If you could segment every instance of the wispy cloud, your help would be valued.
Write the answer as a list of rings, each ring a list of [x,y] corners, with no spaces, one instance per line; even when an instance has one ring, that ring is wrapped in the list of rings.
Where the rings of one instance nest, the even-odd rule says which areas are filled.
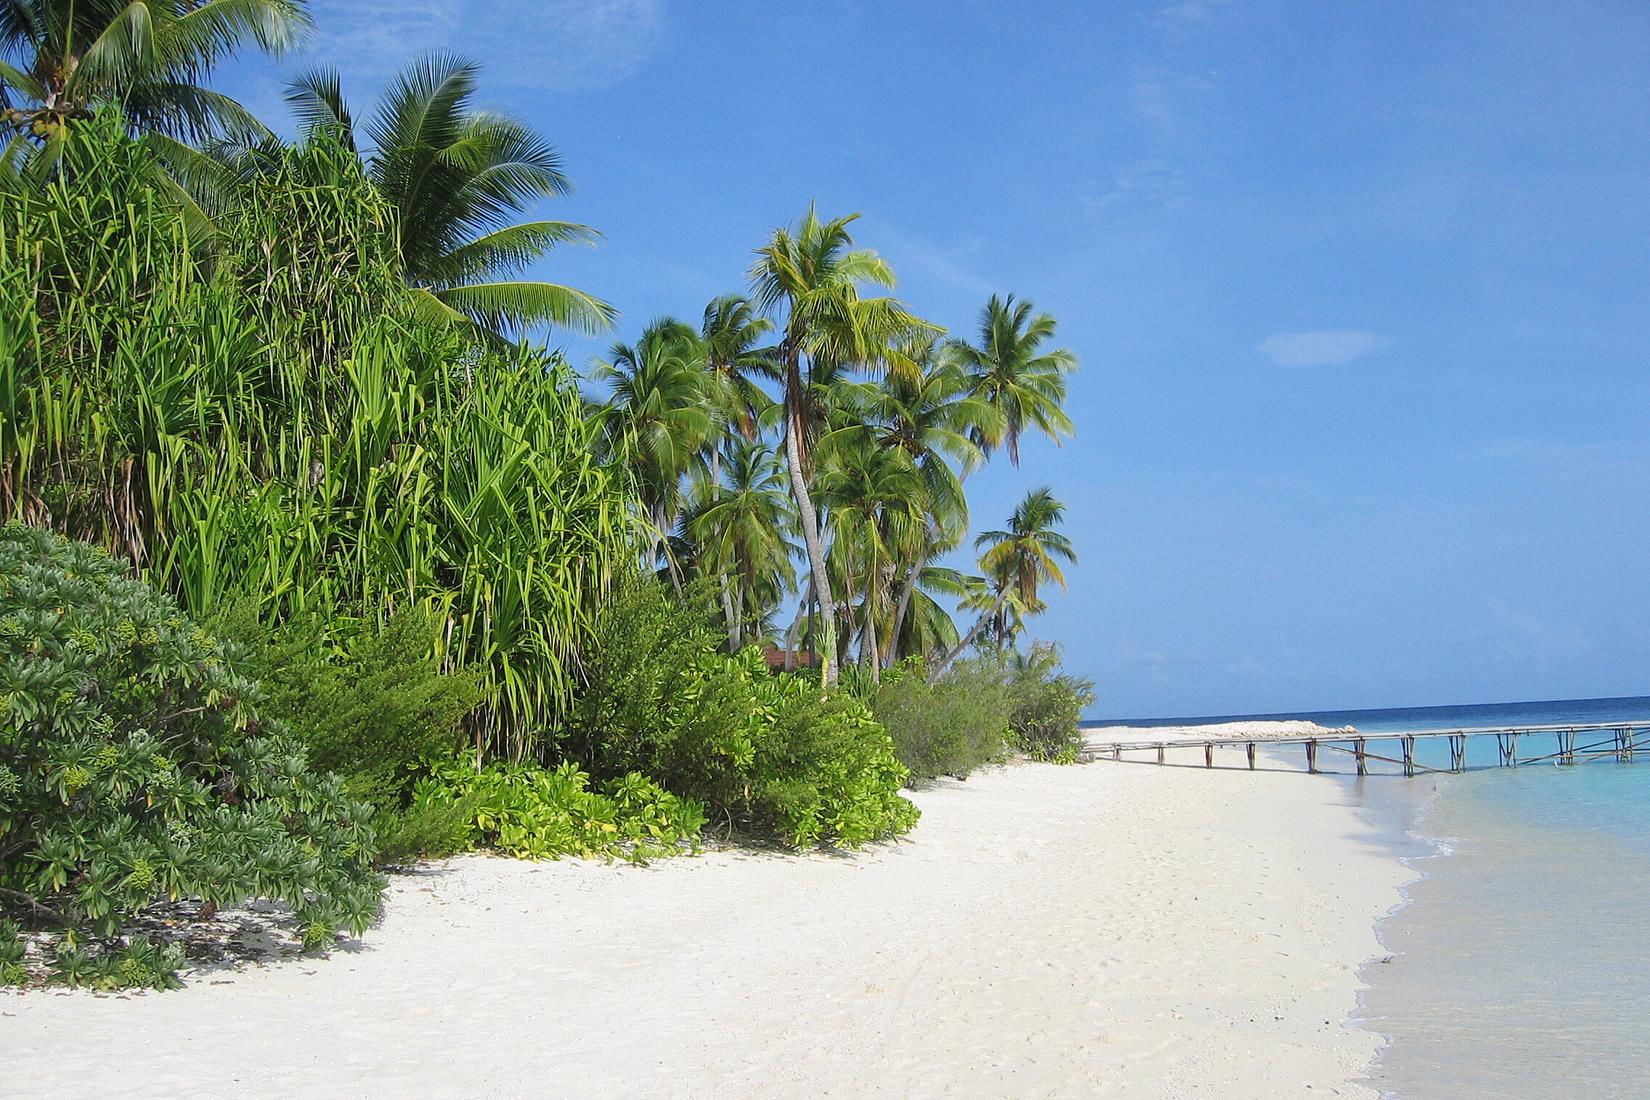
[[[1262,341],[1257,348],[1280,366],[1296,367],[1339,366],[1349,364],[1374,348],[1378,341],[1374,333],[1361,330],[1323,330],[1317,331],[1273,334]]]
[[[577,91],[612,86],[637,74],[660,50],[666,31],[664,0],[332,0],[315,4],[315,23],[325,30],[310,47],[308,59],[341,66],[364,80],[380,82],[412,57],[435,49],[469,55],[483,64],[488,86],[534,91]]]
[[[938,243],[888,223],[868,220],[862,237],[873,244],[901,275],[915,273],[955,288],[983,300],[990,294],[1003,288],[995,286],[975,270],[974,262],[981,250],[981,243],[976,239]]]
[[[1121,163],[1112,179],[1093,189],[1088,204],[1096,211],[1115,208],[1151,214],[1176,213],[1190,206],[1194,180],[1204,172],[1210,133],[1219,134],[1214,122],[1219,110],[1220,89],[1209,68],[1195,59],[1201,38],[1218,27],[1221,11],[1230,0],[1187,0],[1158,8],[1148,16],[1155,48],[1146,50],[1131,67],[1131,82],[1128,88],[1128,112],[1138,136],[1135,154]]]

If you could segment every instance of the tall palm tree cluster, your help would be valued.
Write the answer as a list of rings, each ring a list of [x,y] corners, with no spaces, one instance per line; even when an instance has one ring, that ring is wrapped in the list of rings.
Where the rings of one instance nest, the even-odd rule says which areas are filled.
[[[1057,531],[1064,509],[1045,489],[1030,494],[1005,529],[979,538],[981,575],[968,575],[938,564],[965,539],[970,521],[963,480],[1000,449],[1017,465],[1020,437],[1032,429],[1056,438],[1072,430],[1062,405],[1075,358],[1068,350],[1049,348],[1056,322],[1013,296],[993,297],[983,308],[975,341],[951,339],[888,294],[895,276],[883,258],[854,244],[850,217],[826,220],[811,209],[794,228],[780,229],[755,253],[748,296],[726,296],[709,303],[698,327],[668,317],[649,324],[635,344],[617,344],[592,373],[609,391],[599,408],[610,457],[629,466],[650,532],[647,562],[677,585],[700,577],[719,594],[730,647],[782,636],[788,661],[802,645],[816,654],[827,686],[844,663],[857,662],[874,681],[896,660],[913,654],[929,658],[937,676],[964,647],[985,636],[1006,643],[1043,604],[1037,594],[1042,582],[1064,583],[1059,563],[1074,560],[1071,544]],[[944,604],[949,599],[981,613],[961,638]],[[794,619],[780,621],[790,594],[799,597]]]
[[[679,586],[701,578],[720,603],[730,648],[781,638],[789,661],[802,648],[815,655],[828,687],[844,662],[858,662],[873,677],[904,655],[925,655],[938,676],[962,648],[982,638],[1010,641],[1025,617],[1042,610],[1039,585],[1064,582],[1058,563],[1073,560],[1072,547],[1057,530],[1063,508],[1043,489],[1028,495],[1005,529],[979,536],[978,576],[942,566],[970,529],[964,480],[1001,450],[1017,466],[1022,435],[1035,431],[1056,439],[1073,429],[1062,405],[1073,353],[1052,347],[1056,321],[1011,295],[987,302],[973,340],[952,339],[890,295],[895,275],[882,257],[853,243],[851,217],[826,219],[812,211],[756,249],[746,293],[713,300],[697,326],[666,318],[648,325],[632,344],[618,343],[593,372],[609,393],[598,414],[609,460],[626,466],[633,483],[650,566]],[[424,312],[502,343],[550,325],[596,333],[612,326],[614,308],[583,290],[519,277],[557,245],[598,240],[586,225],[526,217],[541,201],[568,193],[569,182],[555,150],[527,125],[475,105],[477,67],[464,59],[434,54],[408,66],[359,125],[332,70],[313,70],[292,81],[287,95],[309,140],[333,142],[358,164],[394,211],[402,275]],[[237,179],[275,170],[283,158],[280,140],[245,108],[205,85],[214,67],[245,44],[276,54],[294,47],[311,25],[305,0],[0,0],[0,162],[8,173],[50,175],[72,128],[98,108],[118,110],[132,133],[155,146],[172,173],[163,185],[208,228]],[[960,637],[944,602],[979,613]]]

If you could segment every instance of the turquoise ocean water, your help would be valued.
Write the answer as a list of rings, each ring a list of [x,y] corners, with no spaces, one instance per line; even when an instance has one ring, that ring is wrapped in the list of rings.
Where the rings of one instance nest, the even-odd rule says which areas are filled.
[[[1564,767],[1543,764],[1439,776],[1351,775],[1350,758],[1319,758],[1376,831],[1420,876],[1377,928],[1387,953],[1366,965],[1358,1025],[1379,1032],[1389,1040],[1371,1073],[1372,1083],[1396,1100],[1650,1098],[1650,747],[1642,741],[1636,764],[1604,760]],[[1330,727],[1353,725],[1366,732],[1650,720],[1650,697],[1165,720],[1154,724],[1189,724],[1259,717],[1309,719]],[[1494,738],[1469,741],[1468,768],[1497,762]],[[1417,745],[1418,762],[1447,767],[1447,747]],[[1533,737],[1520,744],[1523,756],[1555,751],[1550,737]]]

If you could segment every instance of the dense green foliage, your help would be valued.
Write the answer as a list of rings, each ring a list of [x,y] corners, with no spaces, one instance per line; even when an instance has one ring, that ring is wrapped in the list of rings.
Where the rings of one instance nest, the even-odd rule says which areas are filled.
[[[480,699],[473,672],[446,670],[440,654],[441,617],[424,607],[409,608],[383,624],[305,617],[278,624],[260,624],[248,603],[234,606],[211,624],[218,635],[241,650],[240,667],[264,687],[264,714],[281,719],[305,744],[312,765],[340,775],[351,794],[371,802],[381,858],[392,863],[412,856],[448,854],[467,846],[450,841],[464,815],[456,805],[444,813],[428,803],[413,811],[407,805],[409,791],[425,760],[452,755],[463,741],[462,724]]]
[[[20,518],[120,552],[197,616],[249,598],[262,615],[380,619],[413,603],[439,607],[450,662],[476,670],[485,701],[471,722],[476,737],[520,758],[571,700],[574,656],[589,638],[589,615],[616,566],[634,558],[626,476],[598,464],[576,389],[561,363],[530,350],[479,347],[453,326],[421,320],[402,283],[393,250],[395,218],[353,156],[324,138],[285,153],[277,171],[253,176],[209,251],[147,180],[150,155],[110,126],[86,125],[66,147],[62,172],[45,189],[0,189],[0,518]]]
[[[263,686],[266,712],[282,718],[303,740],[313,765],[343,776],[353,792],[378,804],[394,803],[411,786],[413,769],[427,758],[451,754],[461,745],[461,722],[478,701],[472,674],[444,672],[439,655],[439,619],[425,608],[411,608],[383,624],[364,623],[356,637],[332,638],[328,630],[341,624],[302,618],[271,627],[260,624],[239,607],[215,625],[220,635],[239,644],[245,653],[240,666]]]
[[[872,697],[872,712],[891,734],[899,756],[915,779],[932,779],[943,775],[963,777],[986,763],[1003,758],[1007,745],[1012,704],[1010,688],[998,662],[983,657],[958,662],[944,679],[928,683],[920,660],[900,665],[886,675]]]
[[[39,531],[8,524],[0,532],[0,899],[34,919],[113,938],[126,918],[157,899],[194,897],[220,907],[262,897],[286,903],[305,926],[305,943],[319,947],[341,928],[360,934],[376,916],[383,880],[371,870],[375,844],[366,806],[348,796],[338,778],[310,770],[302,749],[280,724],[262,716],[257,686],[232,665],[212,636],[182,616],[175,603],[130,578],[107,553]]]
[[[583,689],[560,748],[602,776],[636,769],[654,777],[669,788],[705,802],[715,816],[751,830],[775,829],[797,845],[830,839],[855,844],[908,830],[917,818],[915,808],[897,794],[906,777],[887,734],[863,704],[847,694],[822,700],[818,688],[802,678],[771,675],[754,648],[730,656],[721,650],[722,637],[693,599],[672,600],[658,582],[640,582],[623,589],[602,610]]]
[[[411,814],[435,816],[454,804],[464,809],[456,845],[491,848],[524,859],[554,859],[564,855],[626,859],[633,862],[695,850],[706,820],[701,803],[676,796],[637,772],[628,773],[590,790],[589,775],[568,761],[553,768],[496,763],[478,772],[470,759],[450,759],[430,764],[430,774],[418,781],[413,792]]]
[[[860,687],[869,692],[875,716],[887,727],[902,760],[914,778],[964,777],[980,765],[1003,758],[1011,749],[1043,761],[1073,762],[1082,745],[1079,723],[1083,709],[1093,702],[1092,684],[1061,670],[1058,647],[1039,643],[1026,652],[987,649],[976,656],[955,662],[941,677],[928,677],[921,661],[909,661],[897,667],[877,685]]]
[[[1063,763],[1073,762],[1083,743],[1079,727],[1083,710],[1094,702],[1093,684],[1089,681],[1061,670],[1059,648],[1050,644],[1037,644],[1024,654],[1012,651],[1007,658],[1012,708],[1009,719],[1010,733],[1017,748],[1035,758]]]

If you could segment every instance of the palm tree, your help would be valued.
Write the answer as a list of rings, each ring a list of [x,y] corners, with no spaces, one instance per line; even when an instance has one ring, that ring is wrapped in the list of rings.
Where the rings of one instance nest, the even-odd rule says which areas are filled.
[[[364,130],[374,149],[364,154],[369,175],[397,212],[404,273],[429,315],[473,322],[494,333],[551,324],[592,332],[607,330],[616,314],[612,306],[572,287],[512,278],[559,243],[594,243],[600,235],[585,225],[555,220],[513,221],[536,201],[567,194],[571,188],[557,152],[532,129],[502,114],[472,108],[478,66],[446,54],[433,54],[409,65],[391,84]],[[337,72],[320,68],[291,83],[287,94],[307,132],[328,131],[360,154],[354,119],[343,99]]]
[[[725,399],[724,423],[746,440],[755,438],[762,414],[773,403],[753,379],[773,376],[772,350],[762,345],[763,338],[773,331],[772,321],[760,315],[748,298],[736,295],[724,295],[713,300],[705,307],[700,333],[708,370],[718,381],[718,387]]]
[[[993,594],[978,619],[956,647],[934,666],[929,675],[930,683],[938,679],[961,652],[974,642],[984,628],[1013,603],[1020,614],[1034,614],[1043,607],[1037,593],[1041,584],[1049,581],[1065,587],[1064,577],[1056,558],[1072,564],[1077,559],[1070,540],[1056,529],[1063,520],[1064,507],[1045,487],[1031,491],[1012,513],[1008,529],[986,531],[976,539],[976,548],[984,548],[979,560],[982,571],[993,581]]]
[[[735,439],[754,440],[762,414],[774,404],[753,379],[771,373],[771,352],[760,345],[763,337],[773,330],[771,321],[757,314],[748,299],[737,295],[723,295],[708,303],[703,313],[700,336],[717,406],[717,429],[707,441],[707,456],[711,486],[720,486],[722,451]],[[733,592],[726,573],[717,577],[720,598],[729,629],[731,650],[739,648],[739,617]]]
[[[683,521],[683,528],[693,543],[700,570],[718,576],[723,582],[730,650],[736,651],[744,644],[746,626],[766,620],[781,597],[795,585],[795,547],[785,535],[794,528],[795,513],[775,451],[765,443],[736,438],[727,449],[726,479],[706,482],[698,502]],[[725,583],[730,576],[738,578],[735,587]]]
[[[984,579],[966,576],[954,569],[927,564],[920,570],[918,583],[911,595],[908,609],[894,641],[895,652],[908,656],[917,656],[927,659],[935,655],[942,655],[958,644],[959,634],[952,617],[934,596],[939,595],[955,601],[965,600],[975,583],[984,587]]]
[[[922,537],[925,518],[922,479],[906,451],[877,445],[862,434],[854,438],[866,445],[849,447],[838,434],[830,450],[829,461],[822,464],[817,476],[817,498],[831,516],[833,535],[830,552],[843,583],[845,605],[851,626],[856,579],[861,601],[859,631],[861,661],[870,668],[873,683],[880,679],[882,620],[891,578],[898,562],[915,553]]]
[[[202,85],[214,66],[249,41],[276,55],[292,47],[311,25],[304,0],[5,0],[0,5],[0,118],[18,136],[49,147],[60,143],[71,127],[103,104],[118,104],[131,131],[194,141],[225,132],[263,132],[263,126],[237,102]]]
[[[817,407],[809,400],[810,386],[831,372],[854,366],[874,367],[899,335],[926,327],[892,297],[862,295],[861,286],[888,288],[895,282],[891,268],[871,250],[854,248],[848,228],[857,215],[822,222],[812,206],[794,229],[779,228],[758,252],[750,273],[755,304],[764,314],[782,314],[773,370],[782,386],[783,438],[792,492],[809,561],[812,595],[822,612],[821,675],[825,688],[837,683],[835,629],[822,526],[810,492],[811,447],[819,426]]]
[[[885,660],[890,666],[900,653],[899,640],[908,610],[926,566],[939,554],[957,545],[968,525],[968,509],[962,481],[984,458],[971,433],[999,431],[1002,419],[994,407],[974,392],[970,381],[952,359],[944,355],[936,337],[928,336],[909,342],[897,352],[910,367],[888,373],[872,402],[871,418],[879,445],[900,449],[909,456],[921,478],[927,523],[918,551],[910,554],[890,627]]]
[[[988,457],[997,446],[1005,446],[1012,464],[1019,466],[1019,437],[1028,428],[1039,429],[1057,442],[1061,434],[1072,435],[1074,428],[1063,408],[1066,392],[1066,376],[1077,368],[1076,356],[1067,349],[1043,350],[1043,345],[1053,338],[1057,322],[1047,312],[1033,315],[1031,302],[993,296],[980,314],[978,347],[959,340],[951,343],[950,352],[972,380],[973,392],[997,410],[1002,420],[998,427],[976,427],[971,435]]]
[[[714,421],[706,395],[706,376],[702,368],[703,354],[695,332],[682,322],[667,318],[652,322],[635,345],[617,344],[610,350],[611,361],[595,363],[595,377],[609,385],[612,400],[600,411],[609,457],[628,465],[652,535],[650,560],[656,564],[683,505],[682,480],[697,461],[706,440],[714,431]],[[667,553],[667,565],[674,579],[677,570]]]

